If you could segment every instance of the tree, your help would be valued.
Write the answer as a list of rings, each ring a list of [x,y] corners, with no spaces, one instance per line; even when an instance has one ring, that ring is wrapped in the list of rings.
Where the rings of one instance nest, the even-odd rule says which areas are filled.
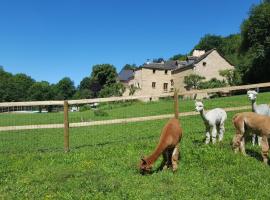
[[[133,65],[129,64],[127,64],[122,68],[125,70],[136,70],[137,68],[136,64],[131,64]]]
[[[139,88],[135,86],[134,85],[133,83],[132,85],[131,85],[128,87],[129,91],[129,96],[131,96],[135,94],[135,93]]]
[[[122,96],[123,92],[124,94],[125,89],[124,85],[120,83],[113,83],[115,84],[107,85],[100,91],[99,96],[99,97],[103,97],[118,96]]]
[[[107,64],[100,64],[102,65],[97,65],[93,66],[93,70],[91,76],[92,79],[97,81],[101,86],[102,89],[105,85],[109,86],[108,85],[116,83],[117,74],[116,69],[113,65]]]
[[[189,76],[185,76],[184,78],[184,82],[186,85],[187,89],[198,89],[199,86],[202,80],[206,78],[196,74],[190,74]]]
[[[76,92],[75,88],[74,83],[70,78],[66,77],[62,79],[54,86],[55,94],[56,94],[55,99],[62,100],[71,99],[75,93]]]
[[[4,70],[2,67],[0,70],[0,99],[2,102],[7,101],[15,101],[13,96],[15,95],[14,86],[12,83],[12,74],[5,71]]]
[[[237,70],[233,69],[225,69],[227,70],[223,70],[219,71],[219,74],[225,78],[227,82],[230,86],[237,85],[239,85],[241,83],[241,79],[240,74]]]
[[[201,89],[216,88],[224,87],[227,86],[226,82],[223,80],[219,80],[215,78],[211,78],[213,79],[208,80],[210,81],[200,82],[198,88]]]
[[[222,37],[220,36],[208,34],[205,35],[205,36],[201,38],[199,42],[194,48],[195,49],[203,50],[208,51],[214,48],[220,49],[220,48],[222,44]]]
[[[244,76],[245,81],[250,83],[263,82],[270,81],[270,31],[270,5],[269,1],[265,1],[257,6],[252,7],[250,13],[249,18],[242,23],[241,30],[242,41],[241,46],[241,53],[250,57],[250,66],[248,66],[247,72]]]
[[[24,74],[17,74],[12,77],[12,83],[14,87],[15,93],[13,97],[15,101],[23,101],[27,100],[28,96],[27,97],[27,92],[29,89],[35,82],[31,77]]]
[[[95,96],[103,97],[114,96],[120,96],[123,94],[124,90],[124,86],[120,83],[117,82],[117,74],[116,69],[113,65],[107,64],[100,64],[102,65],[97,65],[93,66],[93,70],[91,76],[91,91],[94,91]]]
[[[52,100],[54,96],[53,90],[51,85],[47,82],[45,81],[41,81],[43,82],[35,82],[29,89],[27,93],[28,93],[28,98],[29,100],[38,101]]]
[[[187,56],[182,54],[179,54],[175,55],[168,60],[172,60],[177,61],[177,60],[184,61],[186,60]]]

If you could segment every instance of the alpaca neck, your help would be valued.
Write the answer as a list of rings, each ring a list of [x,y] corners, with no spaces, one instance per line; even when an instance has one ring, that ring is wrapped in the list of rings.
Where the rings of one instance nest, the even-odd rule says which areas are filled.
[[[256,101],[255,100],[251,100],[252,106],[252,111],[255,112],[256,112],[257,106]]]
[[[200,114],[202,118],[204,121],[204,122],[208,122],[207,118],[206,118],[204,109],[200,111]]]
[[[159,145],[152,154],[145,159],[148,165],[153,165],[155,161],[156,161],[163,151],[163,150],[160,145]]]

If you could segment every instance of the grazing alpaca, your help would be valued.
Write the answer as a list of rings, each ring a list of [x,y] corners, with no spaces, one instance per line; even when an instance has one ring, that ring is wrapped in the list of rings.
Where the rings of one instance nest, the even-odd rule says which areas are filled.
[[[163,129],[160,138],[159,142],[156,148],[153,153],[149,156],[141,159],[140,166],[139,166],[141,174],[150,173],[153,165],[160,155],[163,154],[163,159],[162,163],[160,167],[161,169],[167,167],[167,168],[172,167],[174,172],[177,168],[177,164],[179,157],[179,143],[181,139],[182,135],[182,130],[179,124],[179,123],[178,119],[174,118],[169,120]]]
[[[257,92],[253,90],[249,90],[247,93],[248,97],[252,104],[252,111],[258,114],[269,116],[270,116],[270,108],[267,104],[263,104],[257,105],[256,102],[256,98],[258,93]],[[256,134],[253,134],[252,141],[253,146],[255,145],[256,139]],[[258,144],[260,147],[261,140],[260,136],[258,136]]]
[[[223,109],[217,108],[211,110],[206,113],[205,114],[203,102],[197,101],[195,103],[195,108],[197,112],[200,112],[200,114],[205,124],[206,130],[206,138],[205,142],[207,145],[210,141],[210,131],[212,127],[211,137],[212,135],[212,142],[213,144],[216,143],[217,130],[218,128],[219,136],[219,141],[222,141],[223,139],[224,134],[225,130],[224,124],[226,119],[227,119],[227,115],[225,111]]]
[[[262,150],[261,153],[264,163],[267,164],[268,162],[268,155],[269,147],[268,140],[270,136],[270,117],[254,113],[255,112],[242,112],[244,113],[239,113],[234,116],[233,119],[233,123],[236,129],[236,131],[235,135],[233,139],[233,148],[235,152],[241,151],[243,153],[242,154],[246,155],[245,148],[245,136],[251,133],[251,131],[262,138],[261,145]]]

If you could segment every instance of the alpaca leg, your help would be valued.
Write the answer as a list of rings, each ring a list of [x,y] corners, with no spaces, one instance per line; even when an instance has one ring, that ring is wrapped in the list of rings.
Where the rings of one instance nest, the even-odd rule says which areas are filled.
[[[255,146],[256,142],[256,134],[253,134],[252,137],[252,145]]]
[[[257,136],[258,141],[258,145],[261,146],[262,138],[263,137]]]
[[[207,127],[206,130],[206,135],[205,144],[209,144],[210,140],[210,128]]]
[[[176,171],[178,167],[179,153],[179,145],[176,145],[176,146],[173,151],[171,161],[172,161],[172,165],[173,171]]]
[[[162,155],[163,155],[163,159],[160,165],[159,170],[161,170],[166,169],[167,165],[166,167],[167,161],[167,155],[165,154],[167,154],[165,150]]]
[[[242,136],[240,134],[236,133],[233,139],[232,144],[234,152],[237,153],[240,151],[241,138]]]
[[[220,143],[223,139],[225,130],[224,124],[222,124],[221,126],[220,124],[219,135],[219,141]]]
[[[261,153],[263,158],[263,162],[266,164],[268,164],[268,154],[269,148],[268,139],[265,135],[264,137],[263,135],[261,143],[262,151]]]
[[[217,129],[216,126],[213,126],[212,131],[212,143],[215,144],[216,142],[217,133]]]
[[[245,146],[245,138],[242,136],[240,144],[240,150],[243,155],[246,155]]]

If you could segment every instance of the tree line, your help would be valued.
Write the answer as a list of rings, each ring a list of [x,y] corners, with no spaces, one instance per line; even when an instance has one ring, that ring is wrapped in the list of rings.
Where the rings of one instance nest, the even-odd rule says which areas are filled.
[[[235,71],[224,71],[220,74],[225,77],[227,81],[227,84],[231,85],[246,84],[262,82],[270,82],[270,0],[265,0],[257,6],[252,6],[249,13],[249,17],[241,23],[241,32],[238,34],[234,34],[224,37],[217,35],[208,34],[204,36],[189,54],[195,49],[206,50],[206,51],[215,48],[228,60],[235,66]],[[197,83],[193,87],[196,85],[201,88],[208,87],[218,87],[226,85],[226,82],[219,81],[215,79],[208,81],[208,83],[203,82],[203,77],[198,76],[186,78],[186,82],[192,85],[192,81]],[[179,54],[171,58],[173,59],[185,59],[185,55]]]
[[[179,54],[171,57],[170,60],[185,60],[187,55],[190,55],[194,49],[209,50],[215,48],[228,60],[236,66],[234,70],[224,71],[220,74],[225,77],[226,81],[220,81],[215,79],[205,82],[202,77],[187,77],[186,81],[191,87],[204,88],[218,87],[226,85],[233,85],[262,82],[270,82],[270,0],[265,0],[257,6],[252,6],[250,10],[249,16],[241,25],[241,30],[239,34],[234,34],[224,37],[217,35],[208,34],[201,38],[197,45],[193,48],[191,52],[185,55]],[[125,89],[123,85],[117,81],[117,72],[115,66],[108,64],[93,65],[91,74],[83,79],[77,87],[69,77],[65,77],[55,84],[51,84],[46,81],[37,81],[25,74],[12,74],[5,71],[3,67],[0,67],[0,102],[13,101],[24,101],[59,100],[103,97],[114,96],[121,96]],[[126,69],[136,69],[136,65],[127,64],[123,67]],[[163,62],[164,58],[153,59],[154,62]]]
[[[102,64],[100,65],[95,65],[90,76],[83,78],[78,87],[75,87],[74,83],[69,77],[65,77],[55,84],[51,84],[46,81],[36,81],[28,75],[20,73],[14,75],[4,70],[3,67],[0,67],[0,102],[25,101],[31,101],[54,100],[79,99],[86,98],[92,98],[112,96],[120,96],[124,91],[124,86],[117,81],[117,74],[116,69],[113,65],[107,64]]]

